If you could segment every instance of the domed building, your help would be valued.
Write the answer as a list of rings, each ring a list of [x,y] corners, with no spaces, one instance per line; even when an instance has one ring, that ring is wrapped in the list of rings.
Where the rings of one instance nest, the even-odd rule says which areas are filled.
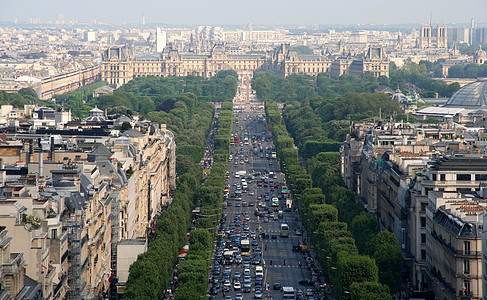
[[[483,78],[476,81],[466,85],[457,91],[447,102],[443,107],[459,107],[471,109],[487,109],[487,78]]]
[[[487,119],[487,78],[482,78],[466,85],[460,89],[448,100],[446,104],[440,107],[434,106],[423,107],[415,112],[414,114],[419,117],[425,119],[429,117],[435,117],[444,121],[447,119],[453,120],[455,122],[466,125],[484,126]]]
[[[479,48],[474,54],[474,63],[478,65],[486,64],[485,63],[487,58],[487,54],[486,51],[482,50],[481,46],[479,44]]]
[[[96,107],[89,111],[89,115],[88,117],[83,119],[84,122],[101,122],[99,123],[105,122],[104,111],[100,109],[95,106]]]

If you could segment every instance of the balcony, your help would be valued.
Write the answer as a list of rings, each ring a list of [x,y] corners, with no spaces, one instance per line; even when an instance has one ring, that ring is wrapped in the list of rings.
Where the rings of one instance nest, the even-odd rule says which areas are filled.
[[[454,256],[466,257],[476,259],[480,259],[482,254],[482,251],[467,251],[459,250],[455,249],[452,245],[448,243],[434,232],[432,232],[431,235],[437,242],[445,248],[449,250]]]
[[[23,258],[23,253],[10,253],[10,261],[2,264],[2,268],[4,273],[10,275],[17,274],[24,265]]]

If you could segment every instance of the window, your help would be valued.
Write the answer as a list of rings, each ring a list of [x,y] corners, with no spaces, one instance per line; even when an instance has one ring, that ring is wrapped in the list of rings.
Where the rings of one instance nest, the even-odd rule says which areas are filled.
[[[421,203],[421,211],[423,212],[427,211],[426,210],[427,203]]]
[[[437,180],[437,174],[432,174],[432,180],[435,181]]]
[[[459,174],[455,175],[457,176],[457,181],[470,181],[471,179],[471,174]]]
[[[422,249],[421,252],[421,260],[426,260],[426,250]]]
[[[446,174],[440,174],[440,181],[446,181]]]
[[[470,253],[470,241],[464,241],[464,251],[466,255],[469,255]]]
[[[51,239],[57,239],[57,229],[52,229],[51,232]]]
[[[469,260],[464,260],[464,274],[469,274],[470,272],[470,267]]]
[[[426,228],[426,218],[425,217],[421,217],[421,228]]]
[[[475,174],[475,180],[478,181],[487,181],[487,174]]]
[[[426,234],[422,233],[421,236],[421,243],[424,244],[426,243]]]
[[[469,280],[465,280],[464,282],[464,286],[463,291],[465,295],[470,295],[471,291],[470,290],[470,282]]]

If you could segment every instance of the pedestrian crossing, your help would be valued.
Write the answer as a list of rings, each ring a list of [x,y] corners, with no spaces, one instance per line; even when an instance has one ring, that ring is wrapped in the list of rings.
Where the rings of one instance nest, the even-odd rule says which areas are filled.
[[[300,267],[298,265],[275,265],[277,264],[269,265],[267,262],[266,267],[267,268],[292,268],[299,269]],[[301,267],[301,269],[302,268],[304,267]]]

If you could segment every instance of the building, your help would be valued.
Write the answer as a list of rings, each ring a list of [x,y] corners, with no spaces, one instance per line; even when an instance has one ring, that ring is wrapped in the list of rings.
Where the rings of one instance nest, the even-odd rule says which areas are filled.
[[[447,29],[446,25],[438,25],[436,29],[433,28],[431,24],[423,24],[420,29],[420,34],[417,47],[420,48],[447,48]]]
[[[427,230],[426,238],[427,250],[427,265],[426,272],[431,280],[432,288],[437,297],[448,299],[483,299],[482,283],[483,279],[482,264],[482,245],[481,234],[483,226],[483,219],[481,215],[485,209],[485,199],[471,194],[462,195],[458,193],[434,192],[428,194],[428,204],[426,208],[427,222],[426,226]]]
[[[157,53],[161,53],[167,45],[167,38],[166,31],[165,31],[158,27],[157,29],[156,27],[156,45],[155,49]]]
[[[139,129],[144,126],[144,133],[134,129],[128,130],[119,135],[107,135],[92,136],[88,132],[78,131],[78,136],[58,135],[47,138],[34,134],[3,137],[0,151],[0,224],[6,226],[7,231],[15,233],[9,244],[11,250],[22,254],[27,284],[37,286],[40,295],[37,299],[63,299],[67,297],[85,297],[107,293],[110,285],[109,278],[126,277],[129,263],[147,248],[147,240],[154,230],[154,222],[171,200],[171,193],[175,188],[175,137],[166,127],[154,124],[148,126],[122,116],[114,120],[106,120],[103,111],[95,108],[90,113],[93,124],[129,122]],[[121,244],[122,257],[118,257],[119,244]],[[5,273],[0,273],[0,280],[5,277]],[[118,274],[118,262],[122,270]],[[52,112],[39,111],[48,114]]]
[[[170,46],[166,47],[160,55],[152,55],[140,57],[136,57],[131,54],[127,46],[111,47],[104,52],[101,75],[103,80],[108,81],[110,85],[119,87],[136,77],[156,76],[160,77],[193,75],[207,77],[215,76],[221,70],[235,70],[241,78],[251,78],[255,71],[272,70],[279,76],[287,76],[291,74],[303,74],[316,75],[320,73],[327,73],[331,75],[333,59],[325,55],[300,55],[287,44],[282,44],[271,54],[229,54],[223,46],[219,45],[214,46],[210,54],[182,53]],[[389,62],[383,46],[378,48],[370,48],[363,59],[359,58],[351,59],[340,68],[337,75],[348,73],[360,76],[365,72],[372,72],[376,77],[389,75]],[[353,68],[352,63],[356,63]]]
[[[460,89],[448,100],[446,104],[440,107],[431,106],[418,109],[413,114],[421,118],[425,119],[429,117],[435,117],[443,121],[451,120],[454,122],[465,125],[480,126],[485,127],[487,114],[487,79],[483,78],[480,78],[476,81],[468,84]]]
[[[487,54],[483,49],[482,51],[481,45],[479,45],[479,49],[476,51],[475,51],[474,55],[473,60],[475,64],[480,65],[485,64],[487,60]]]

